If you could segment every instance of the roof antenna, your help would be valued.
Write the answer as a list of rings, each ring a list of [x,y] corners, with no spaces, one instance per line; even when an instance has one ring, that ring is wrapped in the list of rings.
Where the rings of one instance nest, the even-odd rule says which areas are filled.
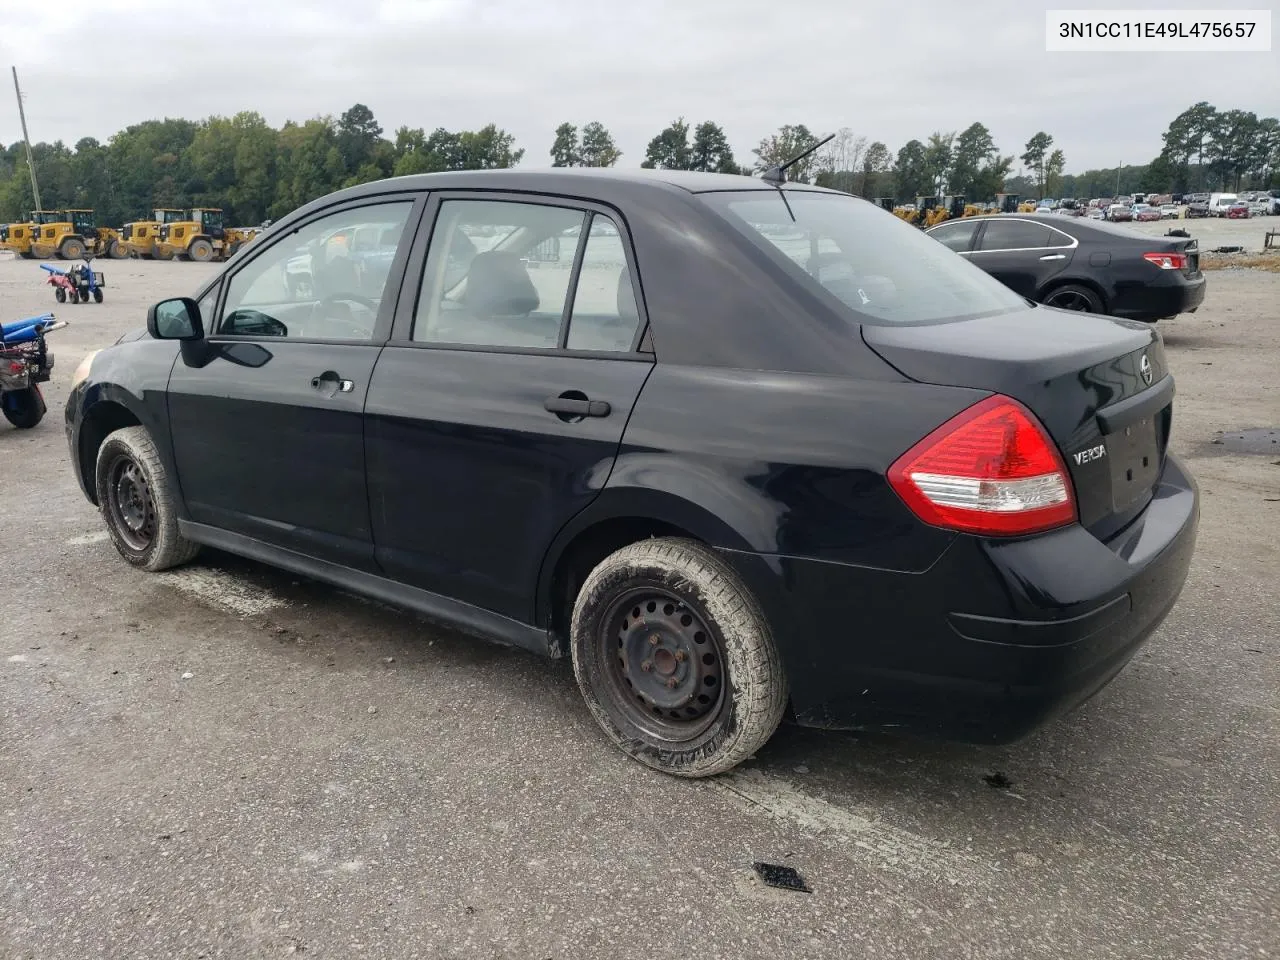
[[[817,142],[799,154],[781,164],[767,169],[762,175],[761,179],[770,183],[779,184],[786,182],[785,171],[792,166],[810,155],[830,141],[837,135],[833,133]]]

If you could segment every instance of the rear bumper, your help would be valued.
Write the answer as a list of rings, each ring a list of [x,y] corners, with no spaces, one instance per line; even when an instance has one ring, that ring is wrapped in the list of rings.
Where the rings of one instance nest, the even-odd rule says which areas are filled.
[[[1138,519],[1109,543],[1100,542],[1079,525],[1025,540],[998,541],[959,536],[928,572],[911,574],[806,560],[725,553],[761,599],[782,649],[797,720],[804,725],[840,729],[896,729],[970,742],[1011,742],[1081,704],[1113,679],[1169,613],[1185,582],[1195,545],[1199,510],[1197,486],[1172,456],[1151,504]]]
[[[1117,291],[1109,311],[1113,316],[1144,321],[1173,317],[1183,313],[1194,313],[1203,302],[1208,281],[1202,272],[1192,279],[1177,271],[1157,271],[1157,275],[1146,283],[1126,285]]]

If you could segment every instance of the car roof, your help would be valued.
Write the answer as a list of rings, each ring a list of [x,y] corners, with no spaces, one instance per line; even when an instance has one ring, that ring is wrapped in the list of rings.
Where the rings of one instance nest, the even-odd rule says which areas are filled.
[[[576,191],[585,188],[596,190],[613,185],[622,185],[659,188],[675,188],[692,193],[778,189],[775,185],[753,176],[658,169],[578,168],[468,170],[409,175],[373,181],[329,194],[325,200],[334,201],[394,190],[501,189],[539,192]],[[839,192],[803,183],[785,183],[783,189],[830,193]]]

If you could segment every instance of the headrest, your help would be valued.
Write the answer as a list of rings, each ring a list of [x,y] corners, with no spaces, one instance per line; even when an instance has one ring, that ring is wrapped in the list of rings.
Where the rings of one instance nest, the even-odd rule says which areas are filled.
[[[620,317],[625,320],[638,320],[639,316],[635,291],[630,278],[629,268],[624,267],[619,276],[616,297],[617,310]]]
[[[476,255],[470,264],[464,296],[465,303],[477,315],[486,317],[523,316],[536,309],[540,301],[535,287],[521,259],[514,253],[502,251],[488,251]]]

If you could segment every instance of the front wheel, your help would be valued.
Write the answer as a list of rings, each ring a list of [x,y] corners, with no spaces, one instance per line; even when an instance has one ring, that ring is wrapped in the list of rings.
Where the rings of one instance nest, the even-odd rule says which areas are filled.
[[[683,777],[705,777],[727,771],[749,757],[768,740],[780,723],[787,699],[786,678],[771,632],[759,605],[731,568],[712,550],[691,540],[655,538],[624,547],[603,560],[589,575],[576,600],[572,616],[571,642],[574,671],[588,708],[605,733],[623,752],[660,771]]]
[[[1096,292],[1085,286],[1077,284],[1067,284],[1051,291],[1043,301],[1046,306],[1069,310],[1105,315],[1105,309],[1101,299]]]
[[[214,253],[214,249],[212,245],[209,241],[202,239],[197,239],[190,244],[187,253],[188,258],[195,262],[209,262],[213,257]]]
[[[99,288],[95,288],[92,292],[94,301],[99,304],[103,302],[104,298],[103,291]]]
[[[152,572],[165,570],[188,562],[198,553],[199,546],[182,537],[177,524],[177,500],[165,467],[147,430],[139,425],[119,429],[108,435],[98,452],[95,469],[95,486],[98,502],[111,539],[121,556],[132,565]]]
[[[42,396],[36,386],[0,394],[0,406],[3,410],[4,417],[17,429],[32,429],[42,421],[47,409]]]

